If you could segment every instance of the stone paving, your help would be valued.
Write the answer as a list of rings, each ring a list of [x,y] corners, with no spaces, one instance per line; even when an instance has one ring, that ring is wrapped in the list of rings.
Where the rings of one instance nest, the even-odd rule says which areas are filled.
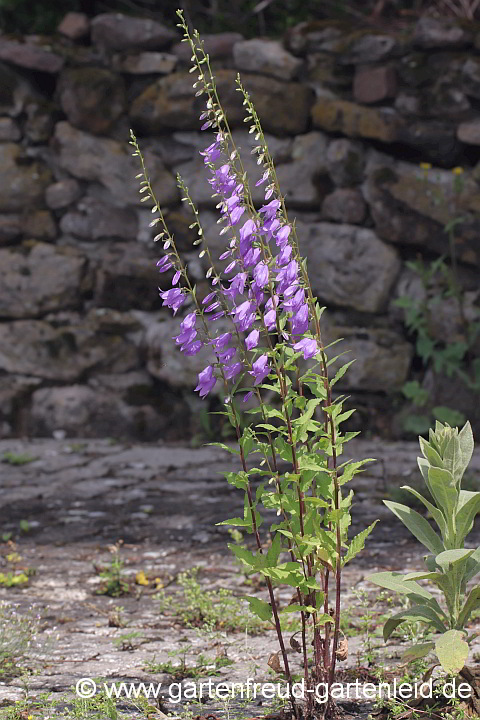
[[[219,472],[236,468],[236,458],[212,446],[194,449],[173,445],[132,445],[101,440],[0,440],[0,534],[11,533],[14,545],[0,545],[0,572],[6,572],[9,547],[20,555],[17,566],[36,570],[26,587],[0,588],[0,601],[17,604],[22,612],[33,605],[42,615],[41,650],[30,654],[36,672],[27,679],[0,682],[0,708],[24,696],[26,684],[30,693],[50,692],[57,698],[67,697],[80,677],[168,682],[169,676],[148,671],[148,661],[166,662],[169,652],[185,646],[192,665],[200,652],[215,661],[216,655],[226,653],[235,664],[222,669],[219,679],[242,682],[247,677],[268,678],[267,660],[276,649],[273,632],[255,636],[244,627],[240,633],[204,632],[183,627],[171,615],[162,613],[151,581],[149,586],[134,585],[136,574],[143,570],[148,578],[160,578],[168,593],[179,587],[174,583],[179,571],[199,566],[199,581],[204,588],[229,588],[235,595],[250,594],[227,549],[228,531],[215,523],[242,509],[243,497],[223,480]],[[374,440],[351,441],[348,454],[357,459],[367,457],[378,458],[352,484],[356,494],[352,516],[356,533],[377,518],[381,519],[364,552],[344,571],[345,605],[359,604],[353,591],[364,588],[375,596],[375,588],[364,581],[365,574],[380,569],[416,569],[422,565],[422,547],[415,543],[381,503],[381,499],[417,477],[417,443],[381,443]],[[115,599],[95,594],[102,582],[97,569],[108,564],[112,556],[108,546],[120,540],[124,572],[133,589],[129,595]],[[351,651],[346,665],[355,668],[364,649],[361,634],[349,639]],[[116,627],[111,614],[121,605],[127,628]],[[388,643],[382,662],[398,658],[398,646]],[[475,455],[469,472],[472,477],[480,476],[480,454]],[[130,648],[122,649],[122,634],[138,632]],[[24,464],[10,464],[35,458]]]

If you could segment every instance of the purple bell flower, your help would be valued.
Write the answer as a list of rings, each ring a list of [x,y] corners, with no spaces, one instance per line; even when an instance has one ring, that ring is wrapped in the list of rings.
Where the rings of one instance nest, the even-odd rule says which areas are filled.
[[[249,372],[254,378],[254,385],[257,385],[263,382],[264,378],[270,373],[270,368],[267,355],[263,354],[253,363],[252,368]]]
[[[174,316],[178,310],[185,301],[186,297],[182,290],[178,288],[174,288],[166,291],[160,291],[160,296],[163,301],[162,305],[167,306],[173,310]]]
[[[204,398],[212,390],[216,383],[216,378],[214,374],[213,366],[209,365],[202,371],[198,375],[198,383],[194,391],[198,391],[201,398]]]
[[[247,350],[251,350],[256,347],[257,347],[259,340],[260,334],[258,330],[254,328],[245,339],[245,345],[247,349]]]
[[[297,351],[302,351],[304,359],[306,360],[316,355],[318,351],[318,348],[316,340],[311,338],[303,338],[298,342],[293,345],[293,349]]]

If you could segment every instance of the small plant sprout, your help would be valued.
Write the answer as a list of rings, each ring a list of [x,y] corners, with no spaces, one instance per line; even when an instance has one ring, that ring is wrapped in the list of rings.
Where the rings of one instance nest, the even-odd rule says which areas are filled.
[[[425,560],[426,571],[409,573],[383,572],[373,574],[367,579],[378,585],[405,595],[412,606],[392,616],[385,624],[383,633],[385,642],[400,624],[410,620],[421,621],[436,635],[431,641],[417,644],[405,652],[404,660],[411,661],[426,657],[433,650],[445,672],[454,674],[463,672],[469,652],[469,644],[476,635],[467,633],[466,628],[473,612],[480,607],[480,586],[473,587],[468,593],[467,585],[480,571],[480,548],[465,548],[465,539],[472,528],[476,514],[480,511],[480,492],[463,491],[460,485],[473,453],[474,445],[470,423],[465,424],[461,431],[437,421],[435,431],[430,430],[428,441],[420,437],[420,445],[423,457],[418,459],[418,465],[432,500],[428,500],[416,490],[408,486],[403,487],[418,499],[427,509],[438,529],[436,532],[421,514],[405,505],[390,501],[384,501],[387,506],[428,550]],[[444,599],[443,607],[426,588],[419,584],[418,580],[428,580],[438,587]]]
[[[369,460],[340,462],[344,444],[358,433],[343,431],[343,424],[355,410],[344,410],[345,396],[334,394],[334,386],[343,376],[351,362],[341,365],[336,357],[328,357],[321,329],[322,308],[314,297],[305,259],[299,253],[295,224],[289,219],[273,161],[255,108],[239,76],[236,82],[245,110],[245,120],[256,143],[253,150],[261,176],[256,185],[264,188],[264,203],[258,208],[252,198],[252,190],[218,93],[207,52],[197,31],[191,32],[181,11],[177,11],[186,44],[190,44],[194,93],[205,100],[200,117],[201,130],[214,133],[202,154],[217,207],[225,248],[217,261],[229,261],[225,270],[214,258],[196,206],[181,176],[176,176],[182,197],[192,214],[193,245],[206,265],[206,285],[199,289],[193,284],[153,191],[142,154],[133,132],[130,141],[141,164],[140,180],[142,200],[151,202],[157,241],[162,241],[164,253],[157,263],[159,272],[168,274],[171,286],[160,290],[160,297],[176,316],[186,308],[173,341],[187,357],[209,349],[212,358],[199,374],[195,390],[203,399],[220,386],[224,401],[224,411],[238,443],[238,450],[223,443],[215,443],[239,457],[239,471],[226,473],[226,481],[244,493],[244,514],[222,522],[253,536],[255,550],[233,542],[229,547],[244,566],[264,576],[267,598],[247,597],[251,610],[263,621],[274,625],[279,643],[278,668],[290,689],[293,676],[281,621],[283,613],[298,614],[301,629],[294,645],[301,658],[306,689],[318,682],[334,683],[337,660],[345,658],[339,650],[343,567],[360,552],[374,524],[349,541],[348,534],[352,494],[343,489]],[[313,694],[308,692],[304,717],[335,715],[333,699],[316,707]],[[276,520],[270,527],[272,542],[266,551],[261,536],[264,510],[276,512]],[[274,594],[275,586],[289,586],[293,594],[291,604],[281,608]],[[246,426],[241,421],[241,406],[252,397],[256,406],[246,411],[256,422]],[[300,709],[291,697],[293,715],[299,717]],[[336,374],[330,378],[332,364],[336,362]]]

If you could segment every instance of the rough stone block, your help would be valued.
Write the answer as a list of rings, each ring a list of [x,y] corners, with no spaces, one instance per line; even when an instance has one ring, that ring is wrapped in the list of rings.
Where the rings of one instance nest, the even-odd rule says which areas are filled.
[[[395,96],[397,87],[395,69],[391,66],[384,66],[373,68],[357,68],[354,79],[353,91],[355,100],[360,103],[375,103]]]

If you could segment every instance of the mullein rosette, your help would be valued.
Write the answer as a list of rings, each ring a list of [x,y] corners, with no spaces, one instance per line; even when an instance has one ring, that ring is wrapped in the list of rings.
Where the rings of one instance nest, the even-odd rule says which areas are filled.
[[[140,193],[153,202],[153,226],[161,229],[154,239],[163,243],[164,254],[156,265],[160,273],[170,273],[172,286],[159,290],[163,304],[175,313],[187,308],[173,341],[187,357],[210,348],[212,361],[199,372],[195,391],[204,399],[221,383],[226,413],[236,433],[239,449],[217,443],[240,458],[241,472],[226,474],[227,481],[245,493],[244,517],[224,521],[254,535],[255,552],[240,544],[229,545],[240,561],[264,576],[269,602],[248,596],[251,611],[274,625],[279,643],[278,662],[284,664],[281,672],[289,688],[293,683],[282,623],[285,613],[298,612],[301,620],[301,642],[290,637],[290,646],[299,651],[307,688],[320,681],[332,684],[337,660],[345,659],[345,641],[340,642],[341,570],[361,550],[374,524],[349,541],[351,493],[344,495],[341,488],[370,460],[338,464],[344,443],[358,433],[342,432],[340,426],[354,411],[343,411],[344,396],[334,397],[332,389],[351,363],[341,366],[331,381],[319,322],[323,311],[315,299],[297,243],[295,223],[290,222],[261,125],[249,95],[237,77],[237,90],[242,94],[248,123],[257,143],[253,150],[261,175],[255,186],[264,188],[264,203],[256,207],[240,155],[219,98],[207,55],[197,31],[191,34],[180,10],[180,25],[191,48],[195,95],[205,97],[205,107],[200,116],[201,130],[214,133],[202,154],[219,214],[220,235],[225,236],[225,249],[218,259],[212,257],[198,211],[181,176],[177,176],[178,187],[194,218],[190,228],[198,233],[192,245],[199,246],[199,256],[207,264],[206,277],[211,286],[203,298],[198,297],[152,189],[142,154],[132,132],[131,142],[142,165]],[[276,511],[277,520],[270,528],[274,540],[266,553],[259,531],[262,508]],[[246,412],[259,416],[256,425],[242,426],[236,398],[242,392],[244,401],[255,396],[258,405]],[[280,609],[274,593],[274,585],[289,585],[295,593],[290,606]],[[314,697],[307,693],[305,719],[314,716]],[[335,710],[331,697],[321,708],[325,717],[333,717]],[[269,405],[262,396],[265,388],[279,399],[278,406]],[[249,455],[260,454],[259,467],[249,467]],[[294,717],[301,715],[294,697],[290,697]],[[253,474],[265,480],[259,487],[252,487]],[[301,369],[300,360],[310,362]]]

